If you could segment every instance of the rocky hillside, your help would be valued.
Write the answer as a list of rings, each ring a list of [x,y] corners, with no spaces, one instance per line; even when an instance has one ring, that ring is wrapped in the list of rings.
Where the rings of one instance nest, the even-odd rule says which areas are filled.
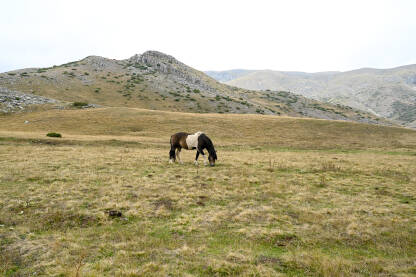
[[[171,56],[155,51],[148,51],[140,55],[135,55],[125,60],[117,60],[94,56],[90,56],[82,60],[48,68],[35,68],[18,70],[0,74],[0,87],[32,95],[40,96],[61,101],[99,104],[105,106],[117,106],[176,111],[210,113],[255,113],[346,120],[362,122],[390,124],[375,116],[365,112],[358,111],[342,105],[326,104],[284,91],[271,91],[261,92],[233,87],[219,82],[203,73],[192,68],[182,63]]]
[[[350,106],[388,119],[409,127],[416,127],[416,64],[389,69],[375,69],[367,68],[345,72],[327,72],[317,73],[289,72],[265,70],[237,70],[237,75],[235,70],[216,72],[206,72],[211,76],[227,84],[247,89],[262,90],[284,90],[303,95],[303,96],[325,102]]]

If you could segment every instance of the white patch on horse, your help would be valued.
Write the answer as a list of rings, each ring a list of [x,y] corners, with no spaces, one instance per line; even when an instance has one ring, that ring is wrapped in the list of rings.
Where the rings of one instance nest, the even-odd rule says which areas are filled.
[[[199,131],[192,135],[188,135],[186,139],[186,143],[188,147],[188,149],[197,148],[198,148],[198,139],[201,134],[203,134],[203,132]]]

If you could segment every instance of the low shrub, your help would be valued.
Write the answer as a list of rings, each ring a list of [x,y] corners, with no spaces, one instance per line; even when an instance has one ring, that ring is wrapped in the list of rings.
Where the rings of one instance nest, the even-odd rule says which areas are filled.
[[[59,133],[51,132],[49,133],[45,136],[52,137],[56,137],[60,138],[63,136]]]
[[[72,105],[75,107],[83,107],[88,106],[88,103],[82,102],[74,102]]]

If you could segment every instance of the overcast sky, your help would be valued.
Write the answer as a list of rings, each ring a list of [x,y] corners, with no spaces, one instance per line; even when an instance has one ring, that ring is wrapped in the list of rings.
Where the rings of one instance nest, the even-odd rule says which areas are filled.
[[[147,50],[157,50],[173,56],[179,60],[199,70],[223,70],[235,68],[289,70],[313,72],[339,70],[343,71],[364,67],[386,68],[416,63],[416,1],[382,1],[335,1],[306,0],[302,1],[267,1],[259,0],[247,1],[215,0],[205,1],[189,0],[163,1],[159,0],[145,1],[105,1],[71,0],[31,1],[16,0],[0,2],[0,72],[27,67],[46,67],[81,59],[89,55],[96,55],[118,59],[124,59]]]

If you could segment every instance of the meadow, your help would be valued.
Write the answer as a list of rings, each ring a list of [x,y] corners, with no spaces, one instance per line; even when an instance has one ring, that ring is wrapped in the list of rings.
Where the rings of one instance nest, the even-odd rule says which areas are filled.
[[[51,110],[2,116],[0,126],[0,274],[6,276],[407,276],[416,275],[416,132],[408,129],[335,121],[254,115],[191,114],[124,108],[104,108],[80,110]],[[176,131],[194,132],[203,130],[214,141],[219,157],[216,167],[193,166],[195,151],[182,151],[183,165],[168,163],[169,137]],[[47,138],[47,132],[60,132],[63,138]],[[113,217],[108,214],[112,210],[120,211],[123,215]]]

